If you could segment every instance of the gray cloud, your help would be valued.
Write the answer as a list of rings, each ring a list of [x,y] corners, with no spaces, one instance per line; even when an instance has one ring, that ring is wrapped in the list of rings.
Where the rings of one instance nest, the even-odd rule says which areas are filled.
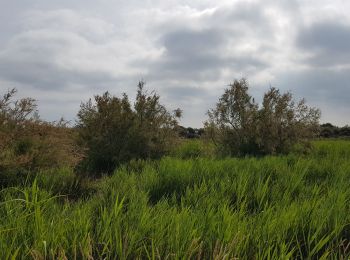
[[[200,126],[204,120],[209,104],[214,104],[216,101],[216,96],[212,93],[206,89],[198,86],[187,85],[187,86],[180,87],[176,85],[168,86],[162,90],[161,96],[163,101],[165,102],[173,108],[179,107],[183,110],[184,116],[181,123],[188,126]]]
[[[330,105],[335,107],[340,106],[347,106],[349,102],[350,92],[350,69],[340,70],[332,70],[319,68],[321,69],[304,70],[300,71],[291,71],[278,76],[278,81],[285,90],[292,90],[301,97],[307,97],[308,100],[313,101],[316,105],[319,100],[322,103],[329,103]],[[311,89],[310,86],[314,86]]]
[[[210,95],[207,90],[199,87],[189,86],[177,87],[179,86],[170,86],[163,90],[165,95],[169,98],[167,99],[173,99],[178,101],[179,102],[186,102],[190,101],[194,99],[201,100],[208,98]]]
[[[218,50],[225,44],[221,34],[217,31],[213,30],[197,31],[184,29],[173,32],[167,33],[163,35],[161,41],[165,51],[161,58],[155,62],[153,70],[156,73],[166,77],[181,77],[192,78],[194,81],[204,77],[205,78],[211,74],[206,72],[208,70],[212,70],[218,73],[218,69],[222,64],[222,59]]]
[[[219,8],[208,18],[211,20],[210,23],[215,25],[215,26],[227,28],[237,32],[242,36],[250,33],[257,34],[262,34],[264,35],[273,33],[271,30],[272,21],[268,17],[264,9],[264,2],[248,2],[238,2],[237,4],[230,7],[223,8]]]
[[[55,119],[63,115],[70,119],[74,118],[80,102],[93,95],[107,90],[115,94],[126,92],[133,98],[138,79],[146,79],[148,89],[154,89],[161,94],[161,98],[170,108],[183,107],[185,114],[183,121],[184,125],[201,126],[206,110],[213,106],[227,84],[237,77],[248,77],[252,94],[260,96],[270,83],[285,90],[290,90],[298,96],[305,96],[313,105],[322,107],[326,119],[342,125],[349,109],[347,101],[350,97],[349,89],[350,49],[350,22],[347,12],[350,8],[350,4],[341,0],[334,0],[331,5],[324,0],[301,1],[297,0],[265,1],[254,0],[248,1],[172,0],[168,1],[154,0],[150,1],[132,0],[127,2],[106,0],[97,2],[91,1],[45,0],[25,1],[14,0],[5,4],[0,2],[0,78],[1,90],[14,86],[18,87],[20,92],[38,99],[45,118]]]
[[[286,91],[290,90],[299,98],[306,97],[308,103],[321,109],[322,113],[322,122],[330,121],[337,122],[342,125],[348,124],[350,119],[349,115],[350,113],[349,101],[350,95],[350,69],[338,70],[332,70],[321,68],[317,69],[312,69],[297,71],[291,71],[279,75],[274,83],[278,87]]]
[[[338,22],[330,21],[332,22],[326,22],[318,23],[314,24],[308,28],[303,29],[301,32],[298,40],[299,46],[309,49],[319,49],[324,51],[333,52],[348,52],[350,49],[350,25],[345,25]]]
[[[233,50],[242,44],[242,41],[247,35],[245,28],[239,28],[238,22],[248,22],[250,17],[254,17],[257,22],[263,20],[263,16],[256,7],[255,10],[249,10],[248,6],[244,6],[244,10],[240,12],[235,9],[228,10],[219,9],[209,16],[205,16],[200,20],[201,26],[205,29],[191,29],[185,26],[181,26],[172,31],[165,32],[160,38],[158,44],[164,51],[160,58],[151,65],[151,78],[181,78],[185,80],[189,80],[196,81],[200,80],[213,81],[220,79],[223,70],[245,71],[253,69],[263,69],[269,66],[261,57],[253,55],[253,53],[243,53]],[[221,24],[216,24],[220,17]],[[235,24],[234,29],[231,24]],[[258,12],[260,14],[255,17]]]
[[[312,65],[317,66],[330,66],[335,65],[350,64],[350,24],[343,24],[339,22],[331,21],[323,21],[325,22],[316,23],[311,26],[302,29],[299,33],[297,40],[298,47],[307,51],[311,52],[312,56],[308,60]]]
[[[88,91],[99,86],[109,88],[124,82],[130,82],[131,78],[135,80],[133,68],[128,69],[128,64],[125,59],[132,60],[131,49],[135,46],[120,41],[113,25],[97,18],[83,15],[71,10],[62,9],[47,12],[39,11],[27,11],[23,17],[24,30],[12,37],[0,52],[0,79],[48,91],[60,89],[74,91],[74,87],[84,88]]]
[[[99,71],[95,67],[91,71],[83,66],[70,66],[63,61],[61,56],[73,46],[85,46],[91,44],[84,39],[70,33],[52,33],[45,31],[37,31],[35,32],[29,32],[19,35],[9,43],[9,47],[0,53],[0,68],[1,74],[4,79],[18,82],[24,84],[28,84],[38,88],[47,89],[63,89],[73,84],[84,84],[89,85],[113,80],[112,75],[104,71]]]
[[[170,57],[185,57],[188,55],[198,55],[202,54],[205,55],[209,53],[213,54],[221,46],[225,44],[225,40],[223,36],[219,31],[211,30],[196,31],[192,30],[185,30],[187,29],[164,34],[162,41],[164,46]]]

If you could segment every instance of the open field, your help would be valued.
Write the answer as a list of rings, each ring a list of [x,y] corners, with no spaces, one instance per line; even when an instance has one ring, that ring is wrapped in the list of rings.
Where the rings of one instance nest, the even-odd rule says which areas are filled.
[[[0,259],[16,258],[21,259],[33,258],[38,259],[117,259],[228,259],[237,258],[246,259],[322,258],[347,259],[350,255],[350,141],[316,141],[314,150],[308,155],[292,154],[285,156],[269,156],[260,158],[218,159],[203,156],[198,145],[191,153],[190,148],[179,150],[175,157],[166,157],[157,162],[135,161],[119,169],[110,177],[84,183],[75,177],[70,169],[53,170],[49,173],[41,173],[34,182],[28,181],[27,185],[3,189],[0,194]],[[181,159],[195,156],[199,158]]]

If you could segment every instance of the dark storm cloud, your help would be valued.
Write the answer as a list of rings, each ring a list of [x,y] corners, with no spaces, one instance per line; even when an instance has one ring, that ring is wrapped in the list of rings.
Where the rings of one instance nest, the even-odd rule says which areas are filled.
[[[350,64],[350,23],[349,25],[338,22],[333,21],[329,22],[326,21],[314,24],[310,27],[304,28],[299,32],[297,39],[297,43],[298,47],[304,50],[311,52],[312,56],[308,60],[312,65],[317,66],[330,66],[335,65]]]

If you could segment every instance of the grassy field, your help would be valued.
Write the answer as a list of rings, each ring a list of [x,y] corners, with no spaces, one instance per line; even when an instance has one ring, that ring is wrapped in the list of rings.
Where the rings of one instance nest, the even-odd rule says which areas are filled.
[[[39,174],[34,182],[30,181],[25,185],[3,189],[0,193],[0,259],[93,259],[231,259],[235,258],[250,259],[325,258],[348,259],[350,255],[350,141],[316,141],[314,150],[308,155],[269,156],[261,158],[221,159],[212,159],[203,152],[199,143],[193,143],[175,152],[173,156],[154,162],[135,161],[115,171],[113,176],[85,183],[76,177],[70,169],[61,169]]]

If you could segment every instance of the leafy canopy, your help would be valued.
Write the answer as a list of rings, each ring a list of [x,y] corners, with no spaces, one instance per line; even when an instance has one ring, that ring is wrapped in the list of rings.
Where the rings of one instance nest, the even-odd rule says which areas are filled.
[[[121,97],[112,96],[107,91],[102,95],[95,95],[94,102],[90,99],[87,103],[82,103],[78,116],[78,129],[80,142],[87,150],[86,158],[83,162],[82,167],[88,171],[97,173],[113,171],[117,165],[134,159],[158,158],[170,149],[174,141],[176,135],[175,130],[177,126],[177,120],[181,115],[182,111],[178,109],[171,113],[159,102],[160,96],[153,92],[149,94],[145,91],[144,87],[145,83],[141,81],[138,85],[136,99],[133,108],[126,93]]]
[[[289,153],[297,143],[306,149],[309,144],[308,140],[316,135],[318,131],[320,112],[318,109],[308,107],[304,99],[297,102],[293,98],[292,94],[289,92],[281,94],[279,90],[275,88],[271,88],[264,95],[262,104],[260,107],[248,92],[249,87],[248,83],[245,79],[235,80],[235,81],[226,89],[216,105],[216,107],[208,111],[208,119],[205,123],[206,132],[208,137],[212,139],[221,153],[225,155],[270,154]]]

